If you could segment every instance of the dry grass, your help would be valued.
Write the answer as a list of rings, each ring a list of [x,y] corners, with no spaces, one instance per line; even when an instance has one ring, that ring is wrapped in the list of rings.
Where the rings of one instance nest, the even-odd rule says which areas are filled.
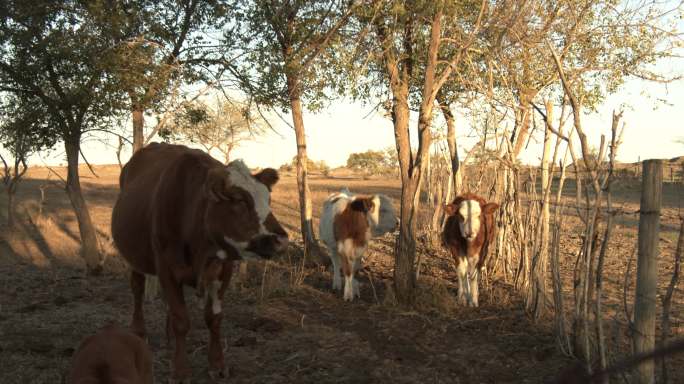
[[[285,256],[272,262],[248,264],[244,274],[238,274],[226,300],[223,331],[228,348],[228,364],[233,370],[235,383],[288,382],[342,383],[349,382],[405,383],[424,382],[540,382],[568,363],[556,350],[549,322],[531,323],[511,285],[492,276],[481,286],[480,309],[459,308],[456,304],[456,276],[450,257],[444,251],[418,244],[426,263],[417,289],[418,304],[416,310],[407,312],[396,305],[391,283],[393,234],[372,241],[366,260],[366,269],[360,273],[361,300],[349,304],[342,301],[341,294],[331,291],[331,273],[302,257],[295,178],[285,175],[273,194],[274,211],[295,240]],[[32,168],[19,191],[20,226],[14,231],[1,230],[0,252],[0,383],[56,383],[68,365],[73,350],[81,339],[112,319],[127,325],[132,309],[125,264],[116,254],[109,237],[110,210],[118,192],[118,166],[98,166],[97,178],[82,169],[87,200],[107,258],[105,276],[98,278],[85,277],[78,253],[78,228],[64,191],[54,186],[47,188],[44,214],[39,216],[41,187],[57,180],[45,168]],[[606,315],[617,319],[608,333],[614,346],[622,346],[626,341],[621,303],[622,285],[629,255],[636,240],[636,220],[629,215],[619,222],[606,265]],[[314,208],[314,226],[318,226],[318,209],[327,195],[346,187],[357,193],[384,193],[392,197],[398,209],[399,181],[392,179],[373,178],[367,181],[352,174],[332,173],[333,179],[314,175],[311,179]],[[156,381],[165,382],[169,372],[169,353],[164,335],[164,308],[160,300],[146,303],[146,321],[155,358]],[[188,291],[193,328],[188,338],[195,382],[206,382],[206,335],[200,309],[201,303]],[[572,217],[567,219],[562,242],[562,267],[564,283],[570,300],[573,256],[580,242],[573,229],[579,224]],[[664,219],[660,260],[670,260],[674,247],[674,219]],[[674,336],[684,333],[683,291],[675,292],[672,322]],[[628,209],[638,207],[638,191],[625,184],[617,199]],[[683,191],[666,189],[666,211],[677,213]],[[672,267],[661,261],[659,274],[664,287]],[[683,370],[674,368],[674,378],[684,378]],[[629,277],[629,292],[633,291],[633,276]]]

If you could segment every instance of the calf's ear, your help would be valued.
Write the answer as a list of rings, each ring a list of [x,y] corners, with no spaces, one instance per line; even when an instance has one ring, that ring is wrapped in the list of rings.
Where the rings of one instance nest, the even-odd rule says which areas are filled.
[[[210,169],[209,168],[205,182],[205,190],[208,196],[215,201],[226,200],[226,191],[230,186],[230,173],[223,167],[215,167]]]
[[[484,214],[491,214],[499,208],[499,205],[496,203],[486,203],[482,209],[482,210]]]
[[[444,209],[447,215],[449,216],[453,216],[457,211],[457,207],[453,204],[445,204]]]
[[[270,191],[275,184],[279,181],[279,174],[275,169],[271,168],[267,168],[252,176],[260,182],[265,185]]]

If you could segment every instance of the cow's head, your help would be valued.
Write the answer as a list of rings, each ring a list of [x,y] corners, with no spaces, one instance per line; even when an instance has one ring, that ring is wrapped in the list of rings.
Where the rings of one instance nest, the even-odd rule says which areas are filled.
[[[474,241],[480,232],[481,226],[485,215],[492,215],[499,205],[495,203],[486,203],[483,199],[473,195],[458,196],[453,203],[446,205],[445,210],[447,215],[456,217],[458,221],[461,236],[469,242]]]
[[[270,207],[270,191],[278,180],[278,173],[273,169],[266,169],[253,176],[243,161],[237,160],[224,167],[217,167],[209,170],[206,180],[205,189],[208,201],[205,219],[209,236],[220,246],[219,258],[242,259],[267,259],[284,250],[288,244],[288,235],[273,214]]]
[[[353,209],[362,211],[366,213],[371,230],[373,236],[380,236],[393,231],[398,227],[398,220],[395,213],[394,208],[390,200],[387,196],[381,194],[368,197],[356,197],[351,203]]]

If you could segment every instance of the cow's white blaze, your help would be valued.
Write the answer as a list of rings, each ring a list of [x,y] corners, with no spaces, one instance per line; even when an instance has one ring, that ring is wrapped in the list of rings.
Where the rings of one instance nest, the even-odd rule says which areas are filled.
[[[267,187],[253,177],[249,169],[242,160],[235,160],[228,164],[227,169],[230,175],[229,177],[231,184],[241,188],[248,192],[252,197],[257,215],[262,226],[268,216],[271,212],[269,201],[270,193]]]
[[[459,226],[462,236],[468,241],[473,241],[479,232],[481,223],[480,217],[481,215],[481,208],[479,202],[475,200],[463,200],[458,208],[459,220]]]

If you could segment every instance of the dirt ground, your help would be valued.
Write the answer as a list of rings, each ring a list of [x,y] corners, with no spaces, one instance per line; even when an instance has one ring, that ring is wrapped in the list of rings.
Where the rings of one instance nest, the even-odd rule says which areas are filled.
[[[277,261],[250,264],[246,277],[235,281],[225,300],[223,330],[232,383],[541,383],[572,362],[556,348],[550,317],[535,323],[523,310],[522,302],[509,282],[499,278],[489,278],[481,289],[480,308],[461,308],[455,305],[455,272],[449,257],[442,250],[419,247],[426,260],[424,276],[419,283],[419,307],[411,312],[394,306],[391,288],[393,234],[372,241],[361,277],[361,300],[346,304],[331,288],[331,274],[323,267],[309,266],[300,269],[301,251],[297,237],[287,254]],[[126,326],[130,321],[132,302],[125,265],[118,257],[109,237],[110,213],[118,191],[118,166],[97,166],[96,177],[83,168],[83,187],[107,257],[104,276],[86,277],[78,251],[78,228],[66,195],[46,168],[32,168],[19,190],[17,210],[20,220],[16,230],[0,229],[0,383],[60,383],[80,340],[112,320]],[[622,294],[629,258],[634,259],[638,215],[621,216],[606,264],[606,305],[608,344],[623,354],[627,336]],[[678,221],[684,193],[681,185],[666,185],[661,242],[659,301],[670,278]],[[357,193],[386,193],[396,201],[400,192],[398,182],[392,179],[330,178],[315,175],[311,180],[316,220],[325,195],[346,186]],[[166,382],[170,372],[170,354],[164,330],[164,305],[155,299],[144,306],[149,340],[155,359],[156,382]],[[192,318],[189,347],[194,382],[208,382],[206,354],[207,333],[198,301],[190,288],[186,292]],[[295,179],[286,175],[274,190],[273,209],[290,234],[296,234],[299,221]],[[570,291],[573,256],[579,245],[579,234],[572,231],[578,220],[568,215],[568,230],[562,241],[563,279]],[[684,334],[684,291],[677,289],[672,316],[672,329],[674,337]],[[627,209],[638,209],[638,187],[619,186],[617,198]],[[675,383],[684,381],[683,359],[670,360],[670,373]],[[628,292],[633,292],[633,271],[627,278]],[[5,222],[4,195],[0,221]],[[42,186],[45,194],[44,207],[40,206]]]

